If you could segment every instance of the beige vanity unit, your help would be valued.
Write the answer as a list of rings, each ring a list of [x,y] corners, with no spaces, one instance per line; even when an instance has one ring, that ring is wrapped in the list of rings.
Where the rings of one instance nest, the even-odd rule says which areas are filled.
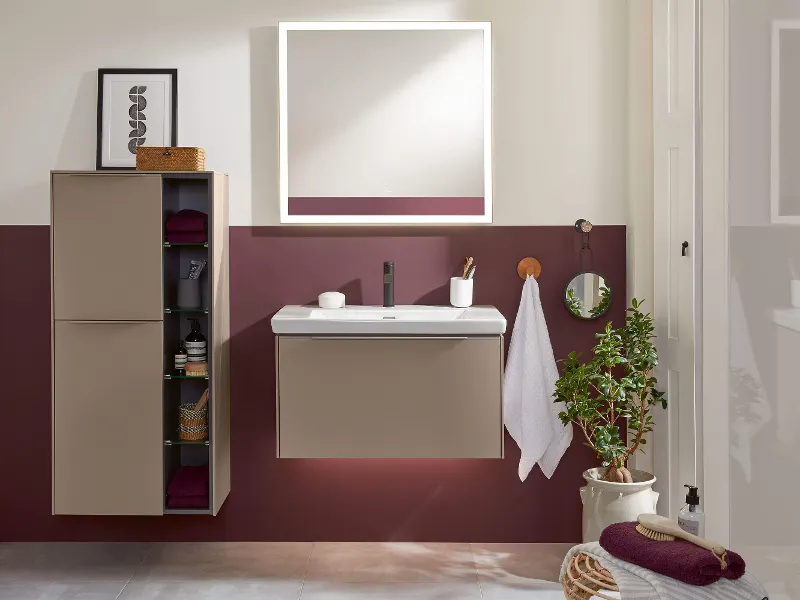
[[[271,319],[276,334],[278,454],[280,458],[503,458],[502,384],[503,380],[503,336],[507,322],[495,307],[458,308],[426,306],[320,308],[309,306],[285,306]]]
[[[211,172],[169,172],[104,171],[51,173],[52,262],[52,442],[53,462],[52,511],[59,515],[159,515],[171,513],[217,514],[230,490],[230,447],[228,349],[229,337],[227,175]],[[210,491],[207,507],[182,510],[166,508],[167,484],[180,467],[189,465],[208,469]],[[188,317],[196,318],[207,341],[208,376],[188,378],[174,371],[174,353],[189,331]],[[164,220],[181,209],[194,209],[208,213],[208,242],[170,243],[165,240]],[[179,405],[196,402],[209,388],[209,434],[207,440],[183,441],[178,436]],[[177,307],[177,280],[187,277],[191,259],[209,261],[200,281],[201,306],[189,309]]]

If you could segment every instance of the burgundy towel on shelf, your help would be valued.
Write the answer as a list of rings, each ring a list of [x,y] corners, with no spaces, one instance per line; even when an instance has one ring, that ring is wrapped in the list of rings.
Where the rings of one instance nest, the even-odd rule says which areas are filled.
[[[727,568],[722,570],[719,561],[712,552],[681,539],[670,541],[654,541],[636,531],[637,522],[625,522],[611,525],[602,532],[599,543],[608,553],[617,558],[691,585],[704,586],[714,583],[723,577],[733,580],[738,579],[745,573],[745,563],[741,556],[729,550],[727,552]]]
[[[165,225],[165,232],[170,233],[207,231],[208,227],[208,218],[207,214],[200,211],[189,209],[184,209],[167,218]]]
[[[166,233],[166,241],[172,243],[204,243],[208,241],[208,235],[206,231],[198,231],[196,232],[178,232]]]
[[[208,496],[209,491],[208,466],[182,466],[172,478],[168,485],[167,492],[170,499],[174,497],[187,497]]]
[[[209,495],[204,495],[202,496],[183,496],[169,497],[167,503],[167,508],[176,509],[201,509],[209,507]]]

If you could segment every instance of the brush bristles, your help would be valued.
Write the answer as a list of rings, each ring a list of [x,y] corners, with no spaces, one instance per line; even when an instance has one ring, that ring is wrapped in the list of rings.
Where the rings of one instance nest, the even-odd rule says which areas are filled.
[[[637,524],[635,529],[638,532],[648,538],[657,541],[674,541],[676,537],[672,535],[654,531],[648,528],[641,524]]]

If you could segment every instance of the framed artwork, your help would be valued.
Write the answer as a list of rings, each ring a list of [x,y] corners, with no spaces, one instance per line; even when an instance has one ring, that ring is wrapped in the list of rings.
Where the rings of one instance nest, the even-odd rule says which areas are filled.
[[[136,169],[136,147],[141,146],[177,146],[177,69],[98,69],[97,131],[97,152],[96,169]]]

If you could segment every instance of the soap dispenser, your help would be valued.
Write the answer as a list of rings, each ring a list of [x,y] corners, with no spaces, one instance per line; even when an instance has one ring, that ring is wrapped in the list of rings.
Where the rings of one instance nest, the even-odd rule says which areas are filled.
[[[188,355],[187,360],[189,363],[196,362],[194,363],[206,362],[207,356],[207,344],[206,339],[200,332],[199,320],[196,318],[188,318],[191,323],[191,331],[185,339],[185,345]]]
[[[678,512],[678,524],[680,528],[687,532],[700,537],[704,537],[705,531],[705,515],[699,507],[700,499],[697,486],[685,485],[689,490],[686,496],[686,500],[687,504]]]

